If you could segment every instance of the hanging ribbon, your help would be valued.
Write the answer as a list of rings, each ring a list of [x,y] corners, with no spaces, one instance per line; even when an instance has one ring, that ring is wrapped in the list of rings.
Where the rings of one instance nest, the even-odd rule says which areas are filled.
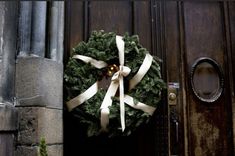
[[[116,92],[119,86],[119,90],[120,108],[120,115],[122,131],[124,131],[125,127],[125,116],[124,97],[124,84],[123,77],[127,76],[130,72],[131,70],[129,67],[125,66],[124,65],[124,41],[123,41],[121,36],[116,36],[116,44],[118,49],[119,59],[119,65],[120,63],[119,70],[113,76],[111,80],[112,80],[110,85],[105,96],[101,106],[101,124],[102,130],[107,131],[107,126],[109,122],[108,115],[109,111],[107,110],[109,109],[108,107],[112,105],[112,97],[115,96]]]

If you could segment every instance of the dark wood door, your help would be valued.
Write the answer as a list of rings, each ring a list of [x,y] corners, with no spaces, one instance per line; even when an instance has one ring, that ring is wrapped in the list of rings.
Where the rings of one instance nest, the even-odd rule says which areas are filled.
[[[219,155],[229,156],[233,155],[232,115],[232,95],[231,93],[234,88],[230,87],[232,82],[232,60],[234,60],[233,51],[235,19],[235,2],[204,2],[160,1],[152,0],[150,1],[70,1],[66,2],[66,32],[65,55],[64,62],[66,63],[68,58],[71,54],[71,49],[82,40],[86,41],[89,35],[92,30],[98,30],[113,31],[121,35],[127,32],[130,34],[139,34],[141,44],[148,49],[152,55],[156,55],[163,60],[162,67],[162,73],[163,77],[169,86],[168,92],[166,91],[162,101],[155,113],[150,123],[146,126],[142,127],[134,134],[129,137],[123,138],[108,139],[100,137],[92,138],[86,138],[79,124],[68,112],[64,111],[65,151],[65,155],[72,153],[76,155],[86,152],[86,155],[117,155],[142,156],[175,155],[204,156]],[[193,90],[193,84],[196,91],[201,90],[206,94],[204,98],[209,99],[214,89],[218,88],[222,85],[222,92],[220,97],[213,102],[206,102],[201,100]],[[195,70],[195,62],[201,58],[208,58],[202,66],[202,70],[206,74],[200,74],[200,64]],[[203,78],[209,76],[216,83],[207,83]],[[166,98],[172,91],[176,96],[175,100]],[[193,81],[195,83],[191,83],[192,70],[195,74]],[[214,60],[215,64],[206,62],[211,59]],[[221,69],[221,73],[217,73],[217,68]],[[199,79],[204,83],[197,83]],[[203,69],[205,66],[210,68]]]
[[[229,156],[234,155],[233,150],[232,113],[231,108],[232,104],[231,89],[232,80],[231,55],[231,30],[234,26],[234,2],[224,2],[220,1],[208,2],[186,2],[165,2],[165,40],[167,71],[167,78],[168,82],[179,82],[179,89],[176,90],[177,98],[175,102],[169,106],[170,118],[170,128],[171,132],[170,143],[170,148],[171,154],[179,155],[200,156]],[[212,95],[217,91],[219,95]],[[168,95],[173,91],[169,90]],[[210,62],[212,58],[214,63]],[[219,92],[221,90],[221,96]],[[167,83],[171,85],[172,83]]]

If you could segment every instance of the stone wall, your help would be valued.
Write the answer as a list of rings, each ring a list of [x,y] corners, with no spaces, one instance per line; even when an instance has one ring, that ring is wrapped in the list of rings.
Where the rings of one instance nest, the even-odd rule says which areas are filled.
[[[15,149],[15,136],[18,125],[17,121],[18,117],[17,111],[11,103],[3,103],[5,104],[0,104],[0,122],[1,120],[0,129],[0,155],[3,156],[12,156]]]
[[[64,15],[63,17],[64,9],[64,2],[53,2],[49,3],[45,1],[25,1],[19,3],[20,7],[19,14],[19,32],[18,36],[19,40],[19,48],[16,62],[15,87],[16,107],[18,111],[18,126],[16,146],[15,156],[37,156],[38,154],[39,145],[41,138],[45,138],[47,144],[48,156],[63,156],[63,75],[63,65],[62,61],[63,55]],[[46,30],[48,27],[49,33]]]
[[[45,138],[47,145],[48,156],[63,156],[63,98],[63,54],[64,2],[28,1],[1,1],[0,4],[0,156],[38,156],[38,147],[41,137]]]
[[[63,111],[62,109],[63,99],[62,87],[63,81],[63,64],[57,62],[50,59],[38,57],[32,57],[18,57],[16,65],[16,107],[18,110],[18,114],[19,125],[17,139],[17,145],[16,156],[37,156],[37,152],[39,143],[41,138],[45,138],[47,144],[48,152],[50,156],[63,156],[63,119],[62,115]]]

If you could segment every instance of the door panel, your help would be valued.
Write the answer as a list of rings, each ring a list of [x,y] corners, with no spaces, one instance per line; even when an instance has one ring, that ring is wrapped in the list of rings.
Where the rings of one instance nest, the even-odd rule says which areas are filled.
[[[95,30],[103,30],[107,32],[110,31],[114,31],[121,35],[127,32],[131,33],[132,21],[131,3],[127,1],[128,2],[120,2],[116,1],[110,2],[103,2],[93,1],[95,2],[90,2],[89,6],[90,10],[89,17],[89,23],[90,31]]]
[[[187,90],[188,98],[188,117],[189,133],[190,155],[231,155],[229,148],[231,149],[231,139],[229,139],[228,135],[231,128],[231,115],[229,112],[229,105],[231,102],[229,99],[229,94],[225,94],[229,90],[225,87],[221,97],[215,102],[211,103],[207,103],[203,102],[196,98],[196,97],[192,91],[192,87],[188,80],[188,86]],[[213,3],[191,3],[185,2],[184,5],[185,31],[185,48],[187,63],[187,72],[190,73],[192,69],[192,66],[196,60],[201,57],[208,57],[214,59],[222,69],[223,73],[226,74],[225,61],[224,63],[226,52],[224,47],[225,45],[225,35],[223,31],[223,23],[222,3],[217,2]],[[211,87],[209,83],[205,83],[201,82],[204,86],[203,88],[207,89]],[[229,82],[225,80],[225,83]]]
[[[140,37],[140,43],[144,45],[145,48],[151,52],[152,51],[151,46],[152,46],[151,29],[151,14],[150,10],[151,6],[150,2],[144,1],[139,1],[141,2],[137,2],[133,3],[133,17],[132,21],[134,22],[133,29],[133,34],[138,34]]]
[[[196,2],[194,3],[190,2],[190,3],[185,2],[184,5],[185,30],[185,45],[187,56],[187,62],[189,70],[192,63],[195,59],[203,56],[207,56],[214,59],[223,66],[224,54],[224,50],[223,46],[224,44],[223,23],[221,3],[204,3],[206,2],[200,3]]]

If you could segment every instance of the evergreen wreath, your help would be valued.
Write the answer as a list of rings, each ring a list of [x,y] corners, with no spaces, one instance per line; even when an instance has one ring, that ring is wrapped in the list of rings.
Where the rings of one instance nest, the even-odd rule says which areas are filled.
[[[87,42],[80,42],[73,50],[73,55],[82,55],[106,62],[108,66],[101,69],[97,69],[90,64],[74,58],[70,57],[65,69],[64,78],[65,85],[64,85],[67,92],[67,102],[85,91],[93,84],[97,81],[110,81],[110,77],[115,73],[119,64],[118,50],[116,44],[115,38],[116,34],[113,32],[93,31]],[[125,44],[125,66],[128,66],[131,70],[130,74],[124,78],[124,85],[125,93],[133,97],[136,104],[139,101],[145,104],[156,108],[161,99],[161,92],[164,87],[165,89],[165,84],[161,77],[160,66],[159,64],[160,60],[155,56],[150,68],[141,81],[132,89],[128,91],[128,84],[130,79],[136,74],[144,59],[145,55],[150,52],[139,43],[139,39],[137,35],[130,36],[126,34],[122,37]],[[109,107],[110,112],[109,117],[108,131],[107,135],[111,137],[118,136],[128,136],[139,127],[142,123],[148,123],[151,115],[140,110],[131,107],[125,104],[125,123],[126,127],[124,131],[121,130],[120,117],[120,107],[119,96],[112,97],[112,106]],[[96,136],[101,133],[100,118],[100,107],[106,93],[105,87],[99,86],[98,92],[91,98],[80,105],[74,108],[71,112],[81,123],[85,125],[88,136]]]

